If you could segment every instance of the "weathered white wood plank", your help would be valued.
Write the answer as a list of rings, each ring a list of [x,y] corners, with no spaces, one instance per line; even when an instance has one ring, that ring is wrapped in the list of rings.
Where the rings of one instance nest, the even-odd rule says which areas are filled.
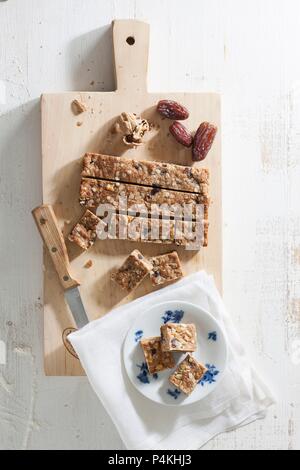
[[[195,91],[214,90],[223,92],[223,149],[224,245],[224,297],[254,362],[277,393],[278,403],[265,420],[219,437],[207,445],[206,449],[300,449],[300,366],[294,353],[300,333],[300,224],[299,201],[300,143],[300,62],[298,57],[300,5],[297,0],[243,0],[189,0],[185,2],[161,0],[102,0],[64,0],[10,0],[0,3],[0,45],[0,79],[6,86],[6,105],[0,99],[0,306],[0,339],[7,343],[7,366],[0,365],[0,448],[120,448],[122,444],[109,418],[83,378],[43,378],[42,371],[41,260],[41,244],[29,211],[41,201],[39,115],[37,100],[41,92],[74,89],[114,89],[113,69],[110,54],[111,34],[108,26],[113,18],[137,18],[150,22],[151,30],[149,90]]]

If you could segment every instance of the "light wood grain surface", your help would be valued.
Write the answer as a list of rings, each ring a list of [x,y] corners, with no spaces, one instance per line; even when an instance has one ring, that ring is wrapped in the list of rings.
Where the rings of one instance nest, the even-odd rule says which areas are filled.
[[[296,0],[243,0],[200,0],[180,1],[89,0],[88,4],[82,0],[9,0],[0,4],[0,240],[1,265],[0,276],[0,351],[7,347],[6,365],[0,357],[0,448],[19,449],[85,449],[122,448],[122,444],[112,423],[84,377],[45,377],[43,373],[42,244],[30,212],[42,200],[39,97],[41,93],[61,90],[112,91],[115,87],[112,59],[112,39],[109,25],[114,18],[136,18],[149,22],[151,29],[148,86],[149,92],[204,92],[215,90],[223,94],[223,126],[222,145],[223,175],[224,255],[223,278],[224,300],[235,321],[252,360],[277,395],[278,402],[265,419],[234,432],[219,436],[207,445],[205,449],[300,449],[300,366],[297,354],[300,332],[300,225],[299,202],[300,152],[300,62],[298,58],[300,3]]]
[[[191,150],[179,145],[169,133],[170,120],[161,118],[156,111],[156,105],[160,99],[166,98],[181,102],[190,112],[190,117],[184,122],[188,128],[195,131],[201,122],[208,121],[218,125],[219,132],[207,159],[195,165],[210,168],[210,195],[212,202],[209,211],[209,245],[198,252],[177,248],[184,270],[187,274],[202,269],[213,275],[220,290],[222,282],[222,221],[221,198],[221,144],[220,96],[215,93],[147,93],[148,52],[151,30],[146,22],[130,20],[118,20],[113,23],[112,30],[117,90],[113,92],[87,92],[47,93],[42,95],[42,154],[43,176],[43,203],[52,204],[65,238],[85,210],[78,203],[82,157],[85,152],[97,152],[118,156],[123,159],[151,160],[188,165],[192,165]],[[72,243],[67,243],[72,269],[81,282],[81,296],[90,320],[98,318],[117,306],[153,291],[150,280],[143,282],[139,288],[128,296],[111,282],[111,273],[122,265],[125,259],[135,247],[148,257],[168,252],[175,247],[145,243],[135,244],[125,241],[98,240],[92,248],[85,252]],[[76,326],[65,301],[63,290],[56,275],[52,261],[47,251],[45,255],[44,327],[45,335],[45,371],[47,375],[79,375],[83,373],[80,363],[65,348],[62,339],[62,333],[66,328]],[[151,122],[153,127],[145,136],[143,146],[130,148],[123,143],[120,134],[113,132],[114,124],[123,111],[136,113]],[[76,99],[83,103],[87,111],[75,116],[70,105]],[[89,270],[84,266],[91,259],[93,263]],[[126,38],[134,38],[135,42],[129,46]],[[104,53],[111,54],[110,48]]]

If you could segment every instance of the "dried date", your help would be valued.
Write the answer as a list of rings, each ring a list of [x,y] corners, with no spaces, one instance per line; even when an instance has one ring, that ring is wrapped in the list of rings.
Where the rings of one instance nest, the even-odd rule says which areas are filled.
[[[186,147],[191,147],[191,146],[193,142],[193,138],[190,132],[179,122],[175,121],[169,128],[169,130],[172,135],[176,140],[177,142]]]
[[[201,161],[205,159],[214,141],[217,131],[217,127],[207,122],[203,122],[199,127],[194,137],[193,142],[192,155],[193,161]]]
[[[188,118],[189,117],[189,113],[187,109],[182,105],[175,101],[171,100],[160,100],[158,103],[157,107],[157,111],[164,117],[169,119],[178,120],[184,120]]]

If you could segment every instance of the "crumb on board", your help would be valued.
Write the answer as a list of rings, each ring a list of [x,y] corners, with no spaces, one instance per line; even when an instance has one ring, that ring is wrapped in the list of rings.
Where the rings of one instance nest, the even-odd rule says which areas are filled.
[[[82,126],[83,122],[79,121],[76,123],[77,127],[78,127]]]
[[[92,267],[93,263],[93,262],[90,258],[84,265],[85,268],[88,269]]]
[[[80,114],[86,111],[87,109],[84,103],[80,102],[80,101],[76,99],[72,101],[71,105],[73,113],[76,115]]]

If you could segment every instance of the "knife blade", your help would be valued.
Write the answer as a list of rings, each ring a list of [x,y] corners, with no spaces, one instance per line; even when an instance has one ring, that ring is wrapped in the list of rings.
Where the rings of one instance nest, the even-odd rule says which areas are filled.
[[[50,205],[41,205],[33,210],[32,213],[40,233],[52,259],[60,281],[64,291],[65,298],[69,306],[78,329],[87,324],[89,320],[82,302],[78,286],[81,284],[71,275],[70,268],[70,263],[65,242],[52,206]]]
[[[80,328],[86,325],[89,321],[85,309],[83,305],[78,287],[74,287],[69,289],[65,291],[65,297],[72,313],[73,317],[78,328]]]

